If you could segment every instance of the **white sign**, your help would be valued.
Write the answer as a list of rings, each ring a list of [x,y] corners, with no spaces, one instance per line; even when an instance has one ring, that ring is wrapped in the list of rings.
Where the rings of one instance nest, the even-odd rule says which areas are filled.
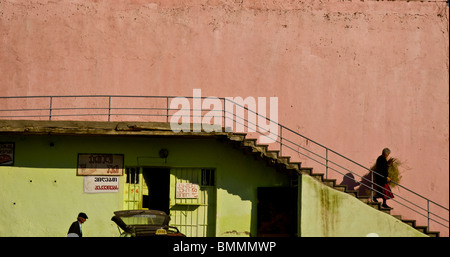
[[[199,185],[198,184],[186,183],[177,183],[176,186],[176,198],[198,198]]]
[[[117,176],[84,176],[84,193],[117,193],[119,190],[119,180]]]

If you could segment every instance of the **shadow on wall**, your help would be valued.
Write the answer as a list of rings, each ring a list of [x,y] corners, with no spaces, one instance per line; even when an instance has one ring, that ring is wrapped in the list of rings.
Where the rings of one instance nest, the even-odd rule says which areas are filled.
[[[361,181],[356,181],[353,174],[352,173],[348,173],[343,176],[343,180],[342,181],[339,185],[343,185],[347,186],[347,189],[357,191],[359,196],[369,196],[370,194],[371,182],[370,184],[371,175],[370,171],[368,174],[364,175],[361,179]]]
[[[357,182],[355,179],[353,174],[352,173],[348,173],[344,175],[343,180],[339,185],[343,185],[347,186],[347,189],[350,190],[355,190],[355,187],[359,186],[361,182]]]
[[[342,181],[339,185],[343,185],[347,186],[347,189],[357,191],[359,196],[369,196],[370,194],[371,182],[370,184],[371,177],[371,173],[369,172],[368,174],[364,175],[361,179],[361,181],[356,181],[353,174],[352,173],[348,173],[343,176],[343,180]]]

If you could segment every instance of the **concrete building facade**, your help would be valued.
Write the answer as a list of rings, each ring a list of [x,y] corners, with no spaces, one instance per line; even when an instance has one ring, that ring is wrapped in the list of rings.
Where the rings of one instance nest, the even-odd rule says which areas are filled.
[[[449,61],[448,4],[444,1],[234,1],[197,0],[188,2],[149,0],[111,2],[105,1],[70,0],[52,2],[44,0],[30,1],[7,1],[0,1],[0,96],[75,95],[109,95],[190,96],[195,88],[201,89],[204,96],[278,97],[279,123],[332,149],[367,167],[372,165],[384,147],[390,147],[393,156],[402,161],[402,185],[448,208],[449,120]],[[33,100],[21,101],[1,98],[0,110],[13,109],[42,108]],[[318,171],[325,172],[307,157],[286,150],[285,154],[306,167],[312,166]],[[392,202],[393,212],[414,219],[424,218],[400,204]],[[57,105],[62,108],[75,106],[63,100]],[[298,143],[307,149],[314,147],[306,140]],[[448,230],[437,226],[432,228],[448,236]],[[395,189],[393,193],[400,194],[406,190]],[[330,174],[340,181],[343,176]],[[448,210],[443,214],[448,220]]]

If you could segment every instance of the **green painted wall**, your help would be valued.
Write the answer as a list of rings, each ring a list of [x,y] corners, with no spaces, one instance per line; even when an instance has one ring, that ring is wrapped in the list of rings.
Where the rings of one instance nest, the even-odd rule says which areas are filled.
[[[227,144],[212,139],[187,139],[127,137],[53,136],[12,136],[0,135],[0,141],[15,142],[15,166],[0,166],[0,236],[65,236],[70,225],[80,211],[86,212],[89,218],[83,226],[84,236],[119,236],[116,225],[110,219],[115,211],[121,209],[123,202],[123,187],[116,193],[89,194],[83,193],[83,177],[76,175],[77,153],[117,153],[124,154],[126,166],[203,167],[216,167],[217,193],[217,207],[216,236],[241,236],[256,235],[256,200],[257,186],[285,186],[289,184],[285,175],[276,172],[271,168]],[[161,148],[166,148],[170,151],[167,161],[158,157],[158,153]],[[123,186],[124,178],[120,176],[119,185]]]
[[[317,181],[310,176],[302,175],[301,178],[301,220],[300,229],[302,237],[364,237],[371,233],[375,233],[381,237],[416,237],[427,236],[392,216],[381,212],[373,208],[368,206],[354,197],[347,194],[330,188]]]
[[[84,236],[119,236],[117,226],[110,220],[114,211],[122,209],[124,176],[119,179],[119,193],[83,194],[83,177],[76,175],[77,153],[117,153],[124,154],[126,166],[191,167],[202,167],[215,168],[217,188],[216,236],[256,236],[257,227],[256,213],[257,203],[257,187],[288,186],[289,182],[285,175],[277,172],[252,156],[244,154],[230,145],[213,139],[188,139],[135,137],[45,136],[12,136],[0,135],[0,142],[15,142],[15,166],[0,166],[0,236],[46,236],[65,237],[69,227],[80,210],[86,212],[90,219],[83,225]],[[300,235],[306,237],[339,236],[365,236],[370,233],[376,233],[380,236],[426,236],[391,216],[377,211],[351,196],[327,187],[308,176],[302,175],[300,180],[299,201],[299,225]],[[161,148],[168,148],[170,157],[166,160],[159,158],[158,153]]]

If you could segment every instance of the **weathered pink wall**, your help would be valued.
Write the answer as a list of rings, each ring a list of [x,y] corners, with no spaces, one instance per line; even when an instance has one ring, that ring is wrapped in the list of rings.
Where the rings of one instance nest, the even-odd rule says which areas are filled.
[[[192,95],[192,88],[202,88],[202,96],[277,96],[279,100],[279,122],[367,166],[371,166],[384,147],[390,147],[393,155],[405,163],[402,184],[448,208],[449,202],[449,56],[448,5],[444,2],[394,1],[293,1],[201,0],[189,1],[145,0],[111,1],[101,0],[23,1],[1,0],[0,5],[0,96],[92,94],[159,95]],[[411,219],[416,215],[393,203],[394,211]]]

